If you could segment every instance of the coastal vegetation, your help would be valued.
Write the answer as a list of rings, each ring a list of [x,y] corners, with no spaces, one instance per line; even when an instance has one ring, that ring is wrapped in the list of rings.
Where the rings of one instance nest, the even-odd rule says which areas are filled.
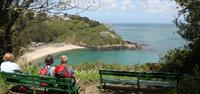
[[[45,21],[40,23],[36,23],[26,28],[30,35],[31,41],[37,42],[54,43],[60,42],[64,42],[77,45],[90,46],[100,46],[104,45],[121,44],[125,43],[125,41],[118,35],[112,30],[104,25],[96,21],[90,20],[90,19],[86,17],[82,17],[75,15],[67,15],[69,16],[64,16],[64,18],[56,17],[58,16],[49,17],[48,20]]]
[[[114,64],[108,64],[100,62],[83,62],[83,63],[75,65],[74,66],[74,67],[77,71],[77,78],[81,79],[82,80],[91,80],[98,81],[99,79],[99,75],[98,70],[101,69],[106,69],[111,70],[109,69],[116,70],[128,71],[141,72],[157,72],[160,66],[158,65],[160,64],[154,64],[148,63],[142,64],[130,65]]]

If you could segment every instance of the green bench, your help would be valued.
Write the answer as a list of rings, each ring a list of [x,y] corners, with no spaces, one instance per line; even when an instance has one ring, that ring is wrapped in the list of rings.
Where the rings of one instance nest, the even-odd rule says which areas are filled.
[[[8,73],[4,72],[0,72],[0,74],[4,81],[6,85],[9,84],[20,85],[24,85],[28,86],[33,90],[33,94],[36,94],[37,90],[44,90],[46,92],[50,91],[51,93],[51,91],[64,92],[61,94],[78,94],[79,87],[78,85],[74,85],[73,81],[71,80],[73,79],[65,78],[61,78],[59,79],[55,77],[43,77],[34,75],[24,74]],[[49,86],[42,86],[41,83],[44,83],[48,85]]]
[[[135,85],[138,87],[136,88],[141,88],[141,86],[149,86],[156,87],[173,88],[178,88],[179,84],[180,76],[181,76],[180,74],[170,73],[157,73],[139,72],[131,72],[125,71],[107,70],[99,70],[100,79],[101,87],[101,91],[103,86],[105,87],[107,83],[108,84],[116,84],[131,85]]]

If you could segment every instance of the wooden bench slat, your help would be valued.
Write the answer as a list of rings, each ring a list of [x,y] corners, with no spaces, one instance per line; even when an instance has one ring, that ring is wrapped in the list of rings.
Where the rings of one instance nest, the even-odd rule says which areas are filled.
[[[146,85],[153,86],[168,87],[176,87],[176,84],[178,83],[174,82],[170,82],[162,81],[158,81],[144,80],[140,80],[140,85]],[[137,83],[137,81],[135,80],[130,80],[116,79],[102,78],[102,83],[106,83],[117,84],[121,84],[132,85],[136,85]]]
[[[137,81],[133,80],[128,80],[116,79],[102,78],[102,83],[107,83],[118,84],[122,84],[133,85],[137,84]]]
[[[165,88],[170,87],[168,88],[176,87],[176,84],[178,83],[174,82],[170,82],[162,81],[158,81],[144,80],[140,80],[140,85],[145,85],[154,86],[167,87]]]
[[[141,78],[142,77],[149,77],[147,76],[152,77],[154,77],[159,78],[157,77],[162,78],[167,78],[165,77],[173,78],[177,78],[177,74],[171,73],[155,73],[141,72],[131,72],[123,71],[119,71],[113,70],[115,71],[111,70],[99,70],[99,74],[108,75],[118,76],[122,76],[137,77],[139,74]]]

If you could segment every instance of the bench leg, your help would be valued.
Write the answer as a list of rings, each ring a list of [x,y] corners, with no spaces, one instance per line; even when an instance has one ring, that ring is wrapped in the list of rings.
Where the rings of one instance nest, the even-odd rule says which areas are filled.
[[[34,87],[33,92],[33,94],[36,94],[36,89]]]
[[[101,94],[103,91],[103,87],[106,87],[106,83],[101,83],[100,86],[100,90]]]
[[[102,94],[102,83],[100,83],[100,91]]]
[[[46,94],[48,94],[48,92],[46,88],[45,87],[44,92]]]
[[[140,76],[138,76],[137,79],[137,87],[139,90],[140,86]]]

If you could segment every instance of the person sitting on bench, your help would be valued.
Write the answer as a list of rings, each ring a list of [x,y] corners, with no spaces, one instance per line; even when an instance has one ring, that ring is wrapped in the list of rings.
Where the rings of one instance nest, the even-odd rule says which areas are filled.
[[[54,60],[52,55],[47,55],[45,59],[45,65],[39,70],[39,74],[42,76],[54,76],[54,71],[55,67],[53,66]]]
[[[74,70],[68,63],[67,65],[68,61],[68,57],[64,55],[63,55],[60,57],[61,63],[59,66],[55,67],[54,74],[55,72],[55,77],[59,78],[57,79],[64,78],[70,78],[73,84],[74,87],[76,83],[77,83],[74,75]],[[67,87],[61,87],[64,88],[69,88]]]
[[[74,70],[68,63],[67,65],[68,61],[68,57],[64,55],[63,54],[60,58],[61,62],[61,64],[55,68],[54,73],[55,71],[55,77],[62,78],[74,78]]]
[[[1,71],[5,72],[16,73],[21,73],[21,69],[19,65],[14,62],[15,56],[11,53],[5,53],[4,57],[3,58],[4,62],[2,62],[1,67]]]
[[[11,53],[5,53],[4,57],[3,58],[4,62],[2,62],[1,67],[1,71],[5,72],[14,73],[22,73],[21,70],[20,66],[14,62],[14,60],[15,56]],[[17,86],[13,86],[10,90],[15,92],[24,93],[27,91],[31,90],[30,89],[28,86],[22,85],[15,85]],[[15,79],[10,78],[8,79],[7,80],[15,82],[16,82],[20,81]]]

